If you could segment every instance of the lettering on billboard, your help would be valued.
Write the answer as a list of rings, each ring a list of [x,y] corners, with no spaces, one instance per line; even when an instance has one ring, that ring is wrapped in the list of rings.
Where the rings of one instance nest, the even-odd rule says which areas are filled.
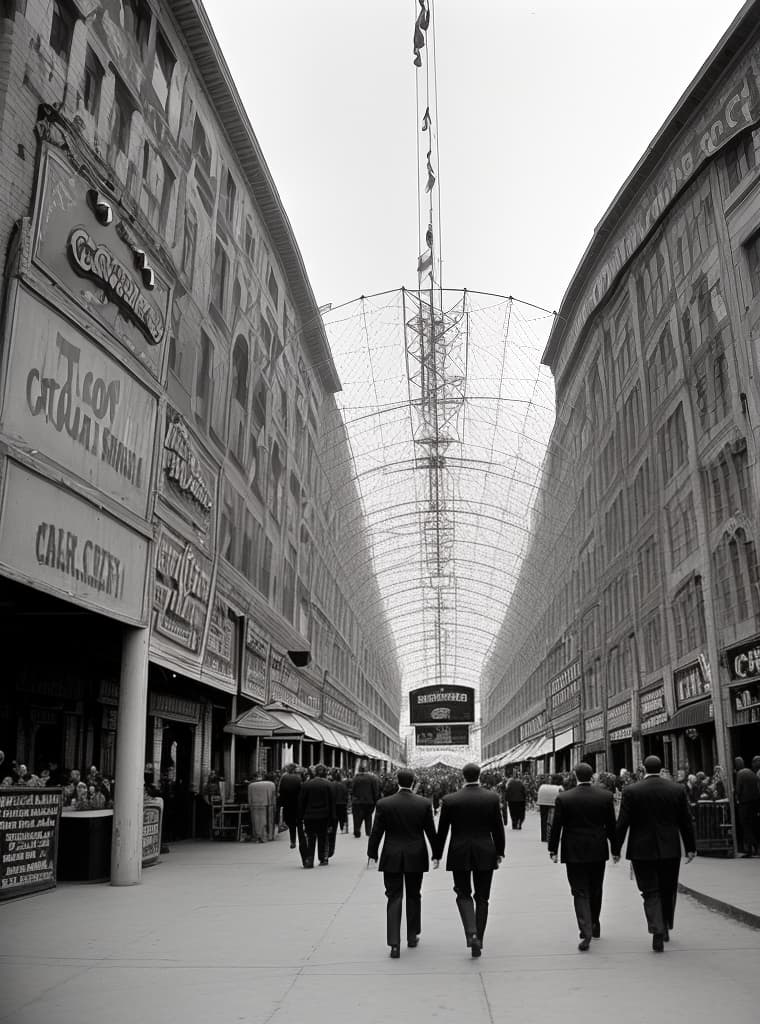
[[[13,325],[10,362],[2,422],[7,432],[24,440],[27,444],[139,514],[146,513],[156,407],[156,398],[85,334],[47,306],[20,289]]]
[[[567,711],[580,706],[580,688],[581,672],[580,661],[578,659],[549,681],[549,708],[554,715],[559,711]]]
[[[415,741],[417,746],[436,746],[469,745],[469,725],[438,725],[425,727],[415,726]]]
[[[219,675],[229,679],[234,679],[235,669],[235,622],[225,601],[217,597],[212,604],[208,633],[204,655],[204,666]]]
[[[431,722],[441,722],[462,723],[474,721],[474,689],[470,687],[436,685],[413,690],[409,692],[410,708],[410,723],[415,724],[425,724]]]
[[[519,726],[518,735],[521,742],[545,730],[547,721],[546,712],[541,712]]]
[[[10,788],[0,789],[0,900],[54,887],[56,883],[56,855],[61,806],[61,791],[57,789]]]
[[[679,706],[702,698],[710,694],[710,684],[704,673],[703,664],[698,661],[682,669],[675,671],[673,675],[677,702]]]
[[[245,654],[245,670],[242,683],[242,691],[248,695],[263,701],[266,699],[266,685],[268,646],[267,640],[248,622],[246,627]]]
[[[760,677],[760,642],[754,640],[753,642],[729,649],[727,653],[728,665],[732,679],[739,681],[755,677]]]
[[[639,698],[640,716],[640,723],[642,732],[653,731],[667,722],[668,716],[665,701],[664,685],[660,685],[656,688],[641,693]]]
[[[186,426],[178,415],[170,413],[164,444],[164,473],[169,489],[185,504],[193,519],[199,519],[205,531],[208,527],[211,513],[214,506],[211,475],[201,462]]]
[[[135,620],[142,619],[143,597],[147,567],[148,541],[100,509],[96,509],[80,498],[13,463],[9,463],[5,509],[0,529],[0,562],[19,571],[28,579],[55,589],[66,597],[97,608],[109,615]]]
[[[210,595],[210,578],[204,559],[189,543],[176,539],[165,532],[156,547],[155,622],[155,631],[194,653],[198,653],[203,633]]]

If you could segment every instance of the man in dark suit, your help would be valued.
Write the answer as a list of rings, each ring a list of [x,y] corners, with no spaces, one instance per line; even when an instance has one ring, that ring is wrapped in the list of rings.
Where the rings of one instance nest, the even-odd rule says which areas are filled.
[[[755,769],[756,758],[752,760],[752,768],[746,768],[742,757],[737,757],[734,762],[736,770],[734,796],[737,807],[737,814],[741,830],[743,853],[743,858],[751,858],[754,852],[760,852],[760,830],[758,826],[758,815],[760,815],[760,781]]]
[[[380,842],[385,838],[378,868],[384,872],[385,891],[387,898],[387,938],[391,958],[399,958],[403,892],[406,888],[407,945],[412,948],[417,947],[421,928],[421,889],[423,874],[429,867],[428,851],[425,841],[426,835],[432,850],[435,846],[436,835],[431,801],[413,793],[414,773],[408,769],[399,769],[397,774],[398,792],[377,802],[373,829],[369,837],[367,855],[370,860],[377,861]],[[439,867],[436,859],[433,866]]]
[[[351,796],[354,834],[355,838],[360,838],[363,823],[366,836],[370,835],[372,824],[372,817],[375,806],[380,796],[380,783],[376,774],[369,772],[367,762],[360,762],[359,770],[352,780],[351,791]]]
[[[511,819],[512,829],[518,830],[522,829],[522,825],[525,818],[527,795],[526,787],[519,777],[510,776],[506,782],[504,790],[505,798]]]
[[[290,763],[284,766],[284,772],[280,779],[278,791],[278,805],[282,812],[283,819],[289,830],[290,840],[290,848],[294,849],[296,845],[296,837],[299,818],[299,799],[302,783],[301,777],[296,771],[296,764]]]
[[[488,914],[488,907],[493,872],[502,861],[505,851],[505,834],[499,798],[497,793],[481,788],[479,783],[480,769],[478,765],[470,763],[462,768],[465,784],[459,791],[446,795],[442,800],[434,859],[441,859],[449,830],[451,835],[445,869],[452,871],[457,905],[464,928],[467,944],[473,957],[480,957]]]
[[[568,880],[573,897],[580,936],[579,950],[588,951],[592,938],[600,938],[600,918],[606,862],[609,858],[609,844],[615,844],[615,820],[613,795],[608,789],[591,785],[592,769],[587,763],[579,763],[574,770],[578,786],[557,795],[548,845],[550,857],[556,863],[559,849],[561,862],[565,864]],[[612,858],[617,862],[620,856],[616,855]]]
[[[661,953],[673,927],[682,842],[684,846],[687,864],[696,856],[696,839],[685,788],[661,776],[662,762],[657,756],[652,755],[644,759],[645,779],[623,789],[613,854],[619,855],[624,840],[629,831],[626,855],[630,861],[643,899],[645,913],[654,951]]]
[[[314,865],[315,848],[321,866],[329,865],[328,840],[328,829],[336,827],[337,819],[335,797],[335,791],[326,778],[327,770],[324,765],[319,764],[314,767],[314,777],[303,784],[299,796],[299,814],[306,836],[306,847],[303,857],[303,867],[312,869]]]

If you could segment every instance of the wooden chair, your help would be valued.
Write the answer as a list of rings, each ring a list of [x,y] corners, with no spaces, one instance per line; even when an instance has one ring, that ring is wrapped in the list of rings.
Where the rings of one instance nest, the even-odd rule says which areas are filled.
[[[212,796],[211,801],[211,839],[234,839],[239,842],[242,837],[244,819],[248,812],[248,804],[226,804],[221,796]]]

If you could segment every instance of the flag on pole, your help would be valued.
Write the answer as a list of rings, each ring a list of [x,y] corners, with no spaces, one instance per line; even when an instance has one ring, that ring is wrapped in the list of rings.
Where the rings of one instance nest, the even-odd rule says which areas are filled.
[[[432,122],[430,114],[429,107],[427,107],[424,114],[422,124],[422,132],[427,131],[430,126]]]
[[[428,29],[430,16],[428,6],[428,0],[418,0],[421,9],[415,22],[413,46],[415,56],[413,64],[417,67],[421,67],[422,62],[420,50],[425,47],[425,33]]]
[[[427,171],[428,177],[425,192],[429,193],[435,185],[436,177],[432,167],[431,158],[432,151],[431,149],[427,151]]]

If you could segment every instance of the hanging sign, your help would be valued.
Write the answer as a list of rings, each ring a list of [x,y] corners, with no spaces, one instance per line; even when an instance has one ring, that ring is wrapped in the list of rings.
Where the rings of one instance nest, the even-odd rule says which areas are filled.
[[[433,724],[474,723],[474,689],[470,687],[448,685],[434,685],[410,691],[409,695],[411,724]]]

